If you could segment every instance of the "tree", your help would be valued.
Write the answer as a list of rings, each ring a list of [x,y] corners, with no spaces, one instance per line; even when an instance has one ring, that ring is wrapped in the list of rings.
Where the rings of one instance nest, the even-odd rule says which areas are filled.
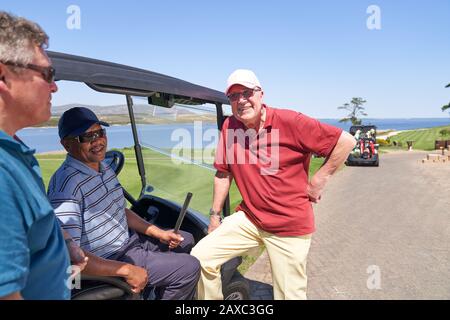
[[[444,138],[449,135],[450,135],[450,130],[448,129],[443,129],[439,131],[439,133],[442,137],[443,138]]]
[[[441,110],[444,112],[445,111],[448,109],[450,109],[450,102],[446,105],[442,106]],[[449,88],[450,86],[450,82],[446,87]]]
[[[445,110],[450,109],[450,101],[449,104],[442,106],[441,110],[442,108],[442,111],[447,111]]]
[[[339,122],[346,122],[351,121],[352,125],[360,125],[363,121],[359,118],[362,116],[367,116],[367,113],[365,113],[365,107],[361,106],[367,101],[365,100],[364,100],[360,97],[353,97],[350,103],[346,103],[342,106],[338,107],[338,109],[344,109],[350,112],[347,116],[339,120]]]

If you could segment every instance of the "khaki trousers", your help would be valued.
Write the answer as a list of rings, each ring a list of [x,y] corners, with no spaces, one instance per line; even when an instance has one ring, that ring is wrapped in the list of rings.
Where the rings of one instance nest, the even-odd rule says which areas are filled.
[[[198,299],[215,300],[223,299],[220,266],[232,258],[243,255],[249,250],[262,245],[266,246],[270,261],[272,270],[273,287],[275,300],[306,299],[307,278],[306,273],[306,263],[312,235],[280,237],[257,228],[245,215],[241,210],[225,218],[222,224],[214,231],[205,237],[192,249],[191,254],[199,260],[201,265],[201,275],[198,285]]]

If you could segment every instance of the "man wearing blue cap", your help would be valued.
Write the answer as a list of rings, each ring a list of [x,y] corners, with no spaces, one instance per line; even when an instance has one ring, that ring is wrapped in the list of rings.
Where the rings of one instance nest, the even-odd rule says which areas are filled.
[[[139,292],[148,285],[156,288],[157,298],[171,300],[190,299],[194,297],[197,283],[200,273],[200,266],[198,260],[189,254],[194,242],[192,235],[183,231],[179,234],[169,230],[163,230],[149,223],[127,208],[122,188],[113,170],[103,162],[107,146],[106,130],[101,126],[109,126],[107,122],[100,121],[91,110],[81,107],[75,107],[65,112],[60,119],[58,126],[61,142],[68,153],[66,160],[51,178],[48,189],[48,196],[63,227],[81,247],[89,258],[84,273],[92,275],[123,277],[130,285],[134,292]]]

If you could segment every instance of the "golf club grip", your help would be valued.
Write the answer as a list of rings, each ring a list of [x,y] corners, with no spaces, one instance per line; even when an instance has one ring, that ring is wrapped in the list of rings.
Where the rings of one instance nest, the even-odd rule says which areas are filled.
[[[193,194],[190,192],[188,192],[182,208],[179,214],[174,230],[174,232],[178,232],[184,219],[184,217],[186,213],[188,207]]]

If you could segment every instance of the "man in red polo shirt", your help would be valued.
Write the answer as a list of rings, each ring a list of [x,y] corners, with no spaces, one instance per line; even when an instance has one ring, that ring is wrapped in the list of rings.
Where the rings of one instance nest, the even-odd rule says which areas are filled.
[[[255,247],[265,244],[271,262],[274,294],[274,299],[306,299],[307,278],[306,273],[306,263],[312,234],[315,230],[312,203],[320,200],[322,192],[331,175],[341,166],[356,143],[354,137],[340,129],[320,122],[296,111],[273,108],[263,104],[263,89],[253,71],[239,69],[232,73],[228,79],[226,93],[231,103],[233,115],[224,122],[214,164],[217,171],[214,181],[213,204],[210,213],[209,235],[202,239],[190,253],[199,259],[202,267],[202,273],[198,288],[198,299],[223,299],[220,272],[221,265],[232,258],[238,256]],[[243,199],[232,215],[221,221],[221,211],[233,178]],[[308,176],[310,160],[313,153],[327,158],[325,163],[309,181]]]

